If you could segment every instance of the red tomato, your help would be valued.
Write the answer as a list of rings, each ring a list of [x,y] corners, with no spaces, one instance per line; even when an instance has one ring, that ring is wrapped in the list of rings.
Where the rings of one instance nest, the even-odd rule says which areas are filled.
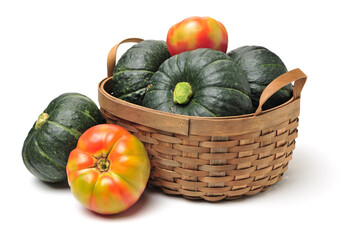
[[[199,48],[209,48],[221,51],[226,53],[228,44],[228,35],[224,25],[220,22],[212,18],[208,17],[189,17],[171,27],[168,32],[167,37],[167,46],[169,51],[171,55],[175,55],[185,51],[193,50]]]
[[[121,212],[133,205],[139,198],[146,187],[150,172],[150,164],[146,150],[143,145],[138,139],[123,128],[119,126],[111,124],[103,124],[92,127],[82,134],[78,141],[77,147],[70,153],[66,168],[69,185],[73,194],[77,200],[90,210],[103,214],[113,214]]]

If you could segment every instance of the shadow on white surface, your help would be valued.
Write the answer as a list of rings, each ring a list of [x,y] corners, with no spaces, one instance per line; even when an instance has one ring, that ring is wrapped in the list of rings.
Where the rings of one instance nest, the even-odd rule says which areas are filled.
[[[69,185],[68,185],[67,181],[60,182],[56,183],[51,183],[42,181],[36,178],[33,179],[33,184],[37,185],[37,186],[45,189],[54,190],[61,190],[70,191]]]

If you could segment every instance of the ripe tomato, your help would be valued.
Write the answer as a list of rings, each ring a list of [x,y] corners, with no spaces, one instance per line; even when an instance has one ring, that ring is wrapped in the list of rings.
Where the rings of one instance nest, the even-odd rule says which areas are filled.
[[[111,124],[104,124],[94,126],[83,133],[79,139],[77,146],[70,154],[66,168],[69,185],[73,194],[77,200],[90,210],[103,214],[113,214],[121,212],[133,205],[139,198],[146,187],[150,171],[150,164],[146,150],[143,145],[138,139],[123,128],[119,126]]]
[[[185,51],[193,50],[199,48],[209,48],[221,51],[226,53],[228,44],[228,35],[224,25],[220,22],[212,18],[208,17],[189,17],[171,27],[168,32],[167,37],[167,46],[169,51],[171,55],[175,55]]]

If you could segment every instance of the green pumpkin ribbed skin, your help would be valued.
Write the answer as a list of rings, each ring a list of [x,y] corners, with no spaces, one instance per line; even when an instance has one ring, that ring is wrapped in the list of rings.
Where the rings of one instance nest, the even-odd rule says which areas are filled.
[[[143,101],[143,106],[167,112],[184,115],[210,117],[232,116],[250,113],[252,110],[252,103],[250,97],[250,88],[248,82],[244,73],[234,61],[230,57],[223,53],[215,50],[202,48],[172,56],[161,65],[159,69],[152,77],[152,85],[147,91]],[[185,104],[179,104],[174,102],[173,97],[175,86],[181,82],[187,82],[191,85],[192,91],[192,98]]]
[[[239,66],[243,69],[247,77],[250,84],[251,92],[251,97],[253,104],[254,109],[258,108],[260,96],[266,86],[276,78],[281,75],[287,72],[287,68],[280,58],[275,54],[269,50],[263,47],[259,46],[244,46],[228,52],[228,55],[236,61]],[[267,100],[263,106],[263,110],[269,109],[279,105],[289,100],[292,96],[292,85],[288,84],[280,90]]]
[[[113,86],[112,95],[126,101],[141,105],[147,87],[151,82],[151,78],[163,62],[170,57],[165,41],[151,40],[145,40],[134,45],[126,51],[118,61],[113,73]]]
[[[51,182],[60,182],[66,180],[66,166],[69,154],[76,146],[79,136],[89,128],[95,125],[103,123],[104,121],[98,108],[94,102],[86,96],[76,93],[65,93],[54,99],[43,112],[49,115],[45,122],[37,130],[34,124],[24,142],[22,153],[23,160],[25,165],[30,172],[42,181]]]

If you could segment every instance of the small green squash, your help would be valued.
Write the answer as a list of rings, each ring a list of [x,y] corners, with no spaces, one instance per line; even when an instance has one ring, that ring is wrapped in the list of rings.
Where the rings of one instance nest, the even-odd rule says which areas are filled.
[[[24,142],[22,153],[24,164],[31,173],[42,181],[51,182],[60,182],[66,180],[66,166],[69,154],[76,146],[79,138],[84,131],[93,126],[104,122],[101,114],[97,106],[92,100],[85,96],[77,93],[65,93],[54,99],[39,117],[28,134]]]
[[[147,87],[151,82],[151,78],[163,62],[170,57],[165,41],[151,40],[145,40],[134,45],[125,52],[118,61],[113,73],[113,86],[112,95],[123,100],[140,105],[141,105]]]
[[[235,60],[238,65],[242,68],[245,73],[250,84],[251,92],[251,97],[253,104],[254,110],[258,107],[261,94],[268,84],[276,78],[281,75],[287,72],[287,68],[280,58],[274,53],[264,47],[258,46],[244,46],[228,52],[228,55]],[[288,84],[277,92],[271,97],[267,100],[263,106],[263,110],[269,109],[279,105],[289,100],[292,96],[292,85]]]
[[[252,109],[252,103],[250,97],[250,88],[245,74],[233,60],[223,52],[210,49],[201,48],[194,50],[185,52],[173,56],[164,62],[156,73],[152,77],[152,85],[149,87],[143,100],[143,106],[162,111],[184,115],[209,117],[232,116],[251,113]]]

